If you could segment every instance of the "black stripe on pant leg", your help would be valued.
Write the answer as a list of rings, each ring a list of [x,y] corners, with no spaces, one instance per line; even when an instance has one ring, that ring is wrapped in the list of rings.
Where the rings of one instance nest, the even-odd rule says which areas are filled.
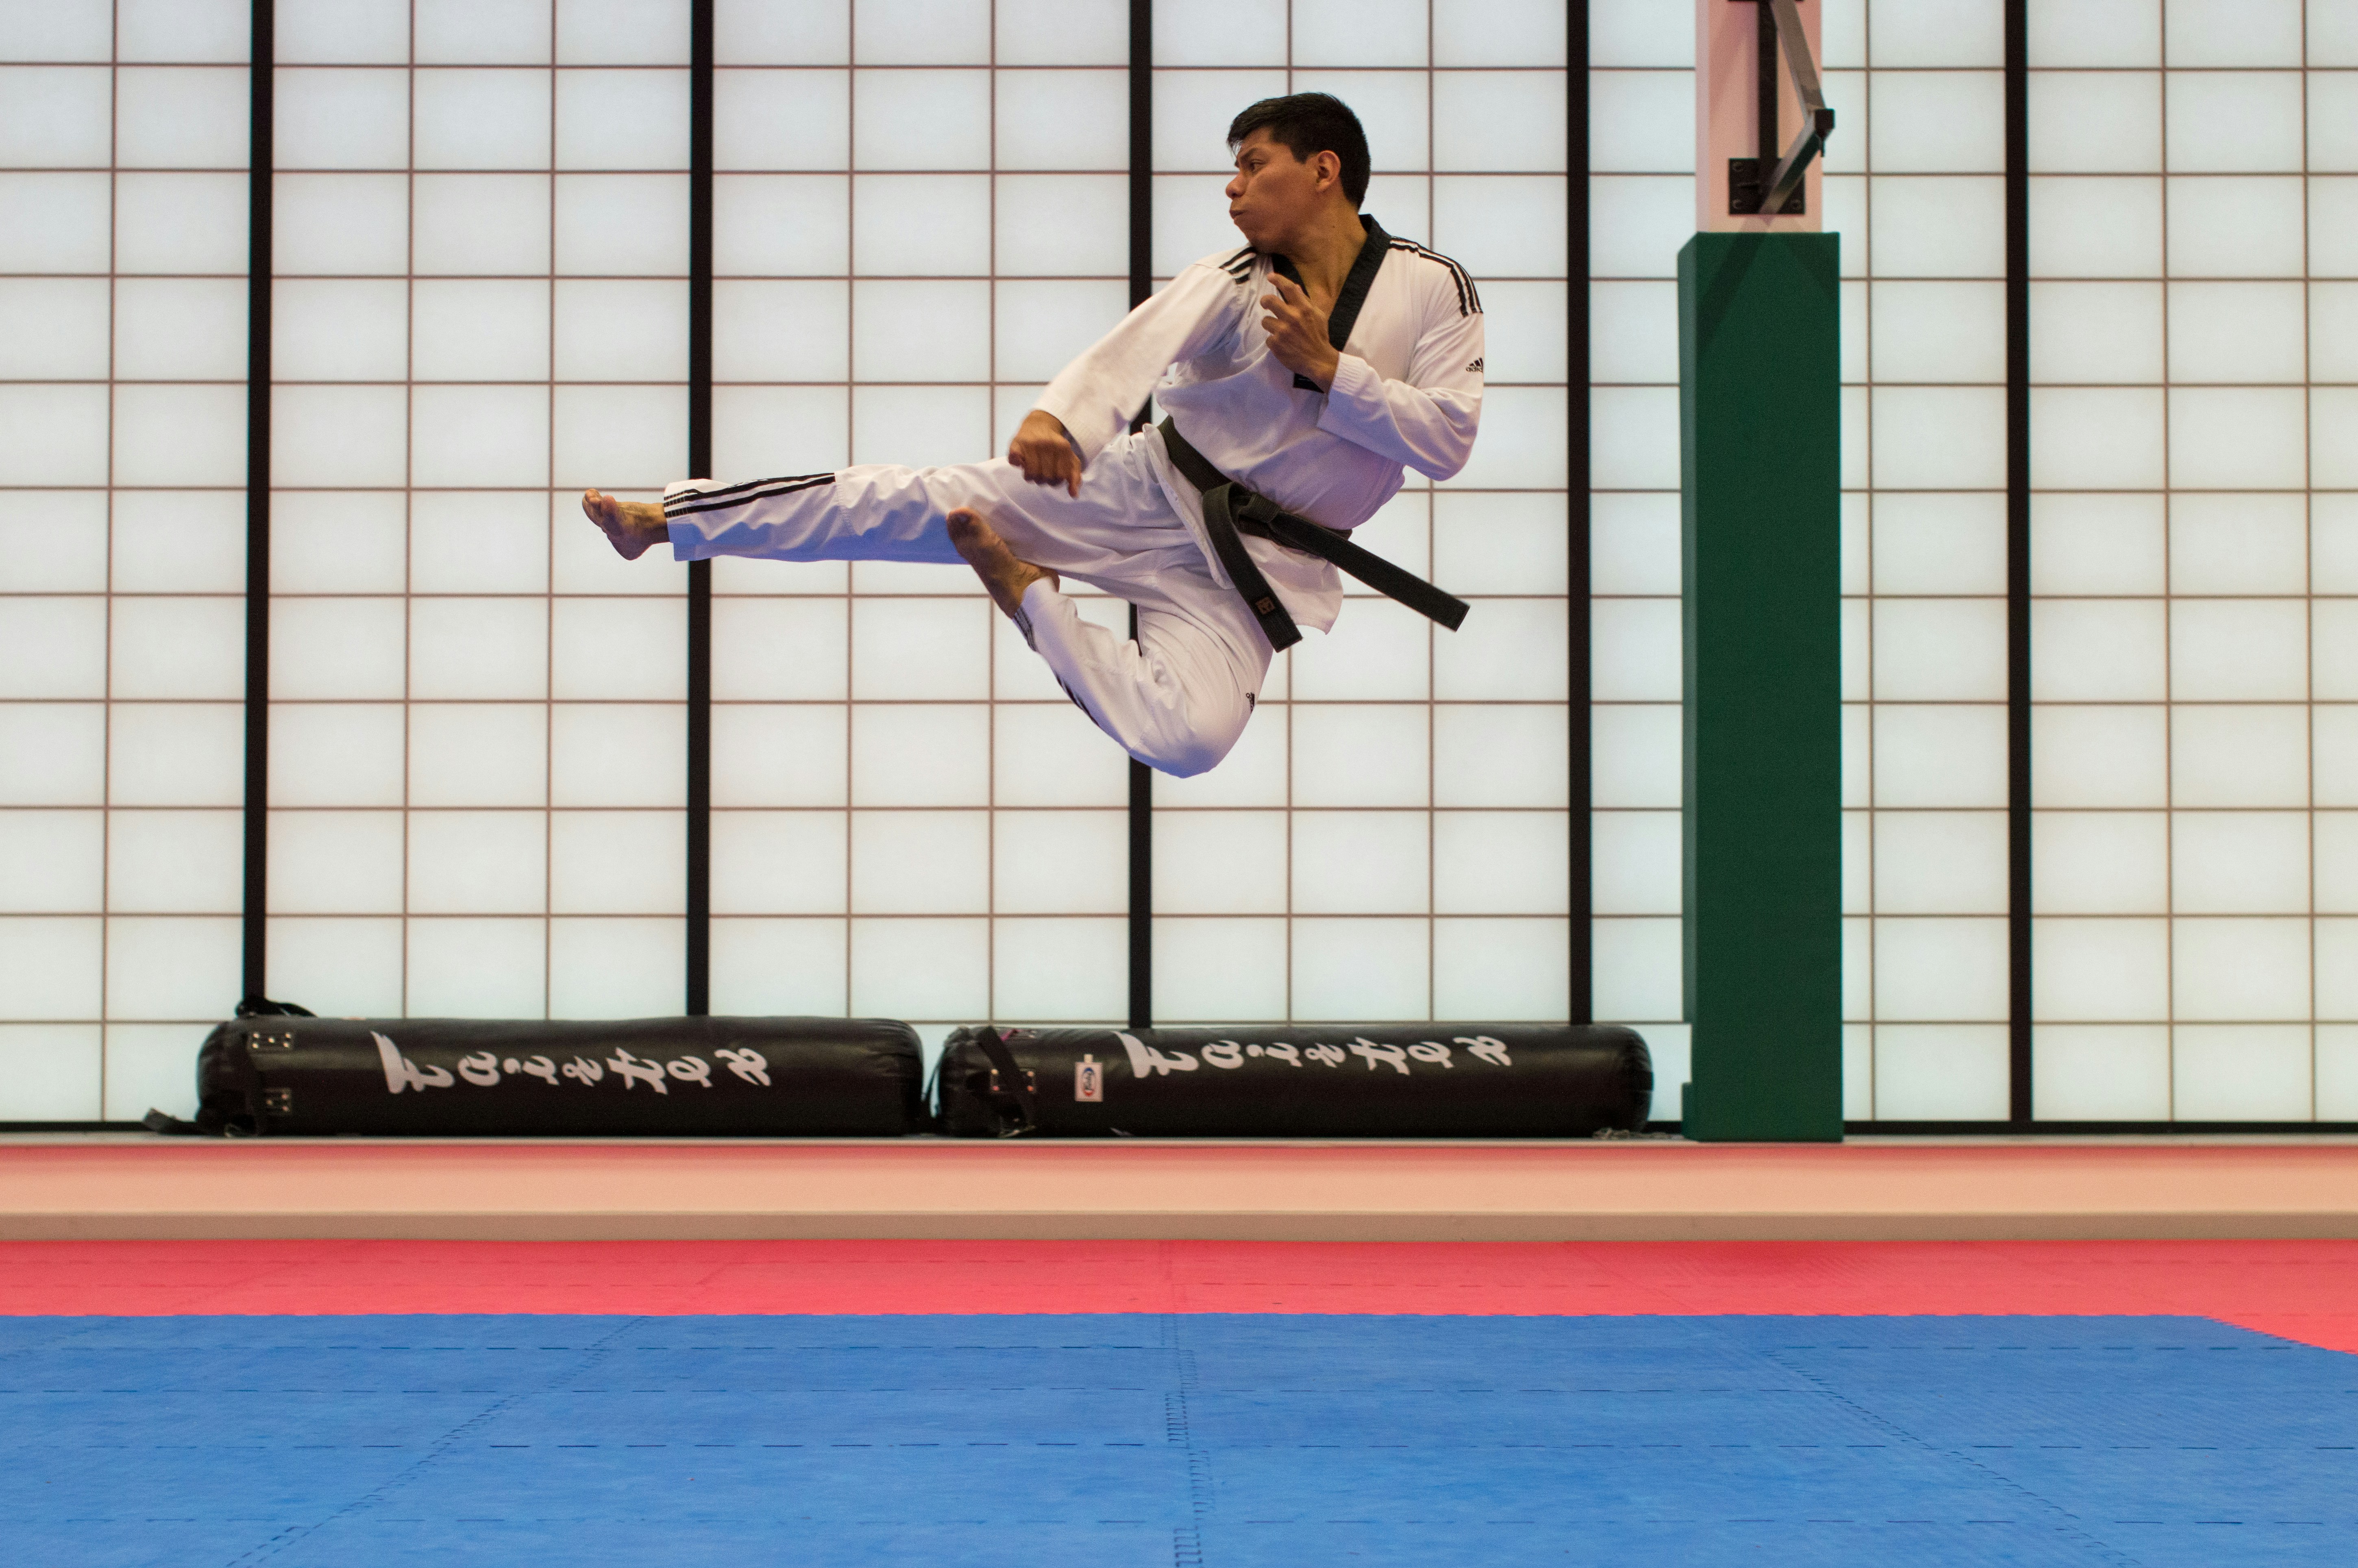
[[[709,559],[688,563],[686,692],[686,847],[684,1012],[695,1017],[710,1011],[710,844],[712,647],[712,568]],[[708,477],[712,467],[712,333],[715,0],[691,0],[689,232],[687,465],[691,477]]]
[[[1568,749],[1570,939],[1569,1022],[1585,1024],[1594,1019],[1591,599],[1591,444],[1588,384],[1590,355],[1588,149],[1587,0],[1567,0],[1567,169],[1568,406],[1567,441]]]
[[[2033,1021],[2030,562],[2031,535],[2028,173],[2028,0],[2006,0],[2004,16],[2005,42],[2007,408],[2007,532],[2006,538],[2008,770],[2009,1120],[2028,1125],[2034,1110]]]
[[[254,0],[251,15],[249,198],[246,610],[241,997],[257,1000],[265,994],[269,664],[271,602],[271,427],[275,0]]]
[[[1152,0],[1130,0],[1130,68],[1129,255],[1131,307],[1142,303],[1152,292]],[[1129,1024],[1134,1029],[1152,1027],[1152,771],[1132,757],[1128,763],[1128,935]],[[1130,636],[1138,638],[1138,611],[1133,604],[1130,613]],[[1132,423],[1133,431],[1141,427],[1152,404]]]

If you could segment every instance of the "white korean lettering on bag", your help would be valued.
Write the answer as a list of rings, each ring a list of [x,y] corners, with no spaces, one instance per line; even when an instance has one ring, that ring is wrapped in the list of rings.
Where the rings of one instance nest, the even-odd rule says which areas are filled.
[[[1446,1068],[1454,1067],[1451,1052],[1447,1046],[1436,1042],[1421,1042],[1406,1046],[1407,1054],[1416,1060],[1439,1065]]]
[[[715,1052],[716,1057],[723,1063],[733,1075],[741,1080],[766,1087],[770,1087],[771,1081],[766,1070],[768,1065],[766,1058],[750,1048],[733,1049],[723,1048]]]
[[[1262,1054],[1271,1059],[1279,1060],[1297,1068],[1302,1065],[1299,1052],[1294,1045],[1284,1042],[1275,1042],[1262,1048]]]
[[[1402,1076],[1410,1074],[1402,1048],[1394,1044],[1381,1044],[1359,1036],[1348,1045],[1349,1052],[1365,1059],[1370,1071],[1374,1071],[1379,1062],[1392,1066]]]
[[[498,1060],[491,1052],[481,1052],[460,1058],[456,1065],[459,1076],[476,1087],[495,1087],[501,1080],[502,1075]]]
[[[1500,1066],[1511,1067],[1512,1064],[1507,1046],[1503,1042],[1489,1036],[1453,1037],[1454,1043],[1467,1046],[1471,1054]]]
[[[623,1089],[629,1090],[634,1081],[643,1081],[648,1084],[657,1095],[668,1095],[663,1065],[636,1058],[625,1048],[617,1048],[616,1054],[606,1059],[606,1065],[612,1068],[622,1078]]]
[[[670,1077],[676,1080],[695,1083],[708,1090],[711,1086],[709,1065],[701,1058],[691,1055],[668,1062],[664,1068]]]
[[[1238,1043],[1231,1041],[1218,1041],[1204,1046],[1200,1054],[1205,1065],[1223,1069],[1234,1069],[1242,1065],[1243,1050]]]
[[[1321,1044],[1308,1047],[1303,1053],[1306,1059],[1318,1062],[1330,1067],[1341,1065],[1346,1059],[1346,1053],[1337,1046]]]
[[[422,1068],[403,1054],[394,1042],[381,1033],[372,1032],[371,1037],[377,1047],[389,1094],[399,1095],[405,1088],[422,1092],[427,1089],[452,1087],[456,1080],[447,1069],[438,1066]]]
[[[1167,1054],[1154,1047],[1146,1045],[1129,1033],[1117,1031],[1117,1038],[1123,1045],[1133,1076],[1141,1079],[1177,1072],[1193,1072],[1200,1065],[1195,1057],[1184,1052],[1174,1052]]]
[[[553,1059],[546,1055],[535,1055],[523,1060],[510,1069],[525,1075],[539,1077],[552,1086],[556,1084],[558,1073],[557,1065]]]
[[[578,1055],[561,1068],[563,1076],[576,1080],[586,1087],[598,1083],[605,1076],[604,1068],[596,1062]]]

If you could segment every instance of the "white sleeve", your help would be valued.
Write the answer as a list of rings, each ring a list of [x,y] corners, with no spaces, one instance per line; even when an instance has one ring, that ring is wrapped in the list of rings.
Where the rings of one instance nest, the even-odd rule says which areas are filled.
[[[1341,354],[1319,426],[1324,430],[1437,480],[1447,480],[1462,470],[1470,456],[1478,424],[1483,382],[1484,334],[1481,312],[1462,310],[1453,296],[1432,301],[1433,321],[1418,338],[1406,381],[1387,380],[1366,361],[1349,353]]]
[[[1166,287],[1130,312],[1111,331],[1062,371],[1034,406],[1062,421],[1087,462],[1123,430],[1173,363],[1198,356],[1233,329],[1243,290],[1235,278],[1217,266],[1200,262],[1190,265]]]

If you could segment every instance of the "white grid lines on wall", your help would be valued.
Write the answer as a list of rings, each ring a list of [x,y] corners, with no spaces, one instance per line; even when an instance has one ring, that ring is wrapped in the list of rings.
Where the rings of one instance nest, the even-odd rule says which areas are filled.
[[[1368,131],[1374,170],[1365,207],[1391,232],[1454,255],[1481,284],[1488,358],[1482,434],[1466,472],[1438,486],[1416,476],[1367,528],[1368,546],[1471,600],[1474,612],[1455,634],[1354,585],[1333,634],[1308,640],[1273,662],[1255,720],[1222,767],[1194,780],[1155,779],[1155,1015],[1158,1022],[1456,1017],[1563,1019],[1568,983],[1564,462],[1564,10],[1560,5],[1302,1],[1284,7],[1232,3],[1158,8],[1154,43],[1154,274],[1159,284],[1196,258],[1238,245],[1220,192],[1230,172],[1225,128],[1253,100],[1295,91],[1329,91],[1353,106]]]
[[[684,573],[658,557],[622,564],[578,513],[584,484],[644,499],[676,474],[685,458],[687,8],[684,1],[620,6],[586,0],[490,7],[435,0],[287,4],[278,6],[274,283],[272,628],[268,991],[322,1011],[365,1015],[628,1016],[677,1011],[683,963]]]
[[[2034,8],[2030,38],[2033,393],[2037,1115],[2086,1119],[2358,1119],[2358,19],[2346,5],[2201,0],[2093,5],[2074,1]]]
[[[247,53],[244,4],[58,0],[7,9],[0,29],[0,1120],[128,1119],[185,1098],[191,1033],[233,1001],[239,945],[243,656]]]

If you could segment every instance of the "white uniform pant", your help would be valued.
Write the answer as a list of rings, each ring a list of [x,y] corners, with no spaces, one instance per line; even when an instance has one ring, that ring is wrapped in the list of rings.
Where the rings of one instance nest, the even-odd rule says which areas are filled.
[[[1194,535],[1173,508],[1148,450],[1152,430],[1117,439],[1087,467],[1077,498],[1062,485],[1033,485],[1006,460],[923,469],[882,465],[731,485],[696,480],[669,487],[664,503],[676,557],[683,561],[728,555],[792,561],[868,560],[964,564],[946,535],[946,514],[962,505],[983,514],[1020,558],[1115,594],[1137,608],[1138,635],[1130,641],[1083,619],[1068,597],[1042,580],[1027,589],[1017,622],[1073,700],[1134,758],[1178,777],[1204,773],[1223,759],[1243,731],[1271,656],[1271,647],[1237,593],[1216,580]]]

